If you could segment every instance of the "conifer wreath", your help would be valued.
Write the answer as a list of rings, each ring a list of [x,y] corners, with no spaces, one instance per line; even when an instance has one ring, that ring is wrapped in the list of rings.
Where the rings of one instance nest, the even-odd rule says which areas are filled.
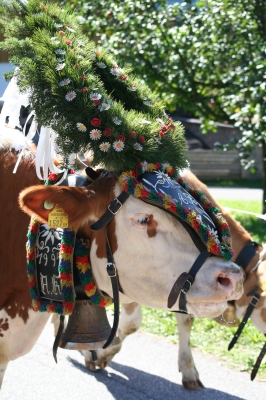
[[[89,151],[93,152],[93,165],[104,164],[106,169],[118,173],[135,167],[139,162],[167,162],[175,168],[183,168],[187,167],[185,142],[182,125],[173,121],[166,115],[164,106],[160,99],[149,89],[147,85],[133,75],[128,68],[120,67],[107,51],[99,48],[82,33],[76,16],[68,9],[64,9],[50,1],[28,0],[30,1],[17,0],[6,2],[2,0],[0,4],[4,11],[0,21],[5,31],[5,40],[0,44],[0,48],[9,52],[10,62],[18,67],[15,73],[19,87],[22,92],[28,89],[31,110],[34,110],[38,124],[49,127],[57,133],[56,142],[64,162],[64,167],[68,166],[70,154]]]

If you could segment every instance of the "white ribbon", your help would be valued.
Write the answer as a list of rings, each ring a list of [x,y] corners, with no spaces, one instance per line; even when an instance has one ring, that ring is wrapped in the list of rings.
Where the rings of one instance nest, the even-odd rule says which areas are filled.
[[[266,220],[266,214],[260,214],[247,211],[240,210],[228,207],[223,207],[223,209],[225,209],[233,211],[242,213],[247,214],[249,214],[255,216],[260,219],[265,220]]]

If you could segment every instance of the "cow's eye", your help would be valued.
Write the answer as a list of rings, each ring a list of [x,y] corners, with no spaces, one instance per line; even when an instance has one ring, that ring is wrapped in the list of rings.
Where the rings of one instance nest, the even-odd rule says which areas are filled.
[[[143,224],[147,224],[149,221],[149,217],[148,216],[144,216],[137,219],[137,221],[138,223]]]
[[[131,219],[131,220],[136,227],[144,227],[149,223],[150,219],[148,215],[144,214],[137,214],[139,215],[135,215],[135,217]]]

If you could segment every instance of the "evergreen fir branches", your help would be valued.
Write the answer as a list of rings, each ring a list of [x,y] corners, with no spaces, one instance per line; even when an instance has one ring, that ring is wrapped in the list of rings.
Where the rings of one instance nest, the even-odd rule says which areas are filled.
[[[175,123],[165,114],[164,106],[158,97],[143,82],[136,78],[128,69],[118,66],[113,57],[104,50],[98,48],[82,34],[76,16],[48,1],[37,1],[29,0],[27,4],[20,0],[8,2],[0,2],[1,6],[5,8],[5,14],[0,21],[5,28],[6,39],[0,46],[10,52],[10,60],[19,67],[16,74],[20,89],[30,91],[30,106],[35,112],[37,121],[40,125],[51,127],[57,134],[57,144],[66,164],[70,154],[89,150],[93,152],[93,165],[104,164],[106,168],[118,173],[126,169],[132,169],[140,161],[157,162],[167,162],[179,168],[188,166],[185,156],[186,148],[182,125]],[[12,16],[12,23],[7,22]]]

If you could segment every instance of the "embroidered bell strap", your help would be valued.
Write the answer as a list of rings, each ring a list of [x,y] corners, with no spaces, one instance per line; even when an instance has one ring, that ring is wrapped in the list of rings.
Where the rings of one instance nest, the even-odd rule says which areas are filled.
[[[43,234],[45,238],[41,244],[37,243],[37,239],[41,224],[32,217],[28,232],[28,239],[26,247],[27,257],[27,264],[28,282],[34,310],[44,312],[44,311],[65,315],[69,315],[73,312],[75,297],[75,287],[73,273],[73,264],[77,269],[79,278],[85,293],[90,299],[93,304],[102,307],[112,304],[112,299],[103,297],[97,288],[92,272],[89,259],[90,255],[90,250],[85,240],[77,239],[74,231],[67,229],[60,229],[62,233],[58,258],[57,274],[53,276],[54,281],[59,277],[60,284],[56,287],[61,296],[53,294],[51,290],[47,290],[45,294],[42,291],[42,287],[38,282],[39,278],[36,263],[41,263],[42,255],[39,248],[47,244],[48,238],[55,234],[60,235],[59,231],[47,228]],[[55,261],[58,255],[52,254]],[[54,247],[53,249],[59,250]]]
[[[41,295],[38,283],[36,269],[36,256],[37,252],[36,245],[39,228],[41,224],[36,219],[32,218],[29,227],[27,236],[28,240],[26,246],[28,283],[32,300],[32,306],[35,311],[56,313],[66,315],[71,314],[73,310],[75,294],[74,295],[73,272],[73,255],[75,239],[76,235],[74,231],[67,229],[63,230],[59,252],[58,273],[59,275],[62,301],[58,301],[48,300]]]
[[[261,363],[266,353],[266,341],[260,353],[254,366],[253,367],[251,374],[251,380],[253,381],[255,378]],[[266,338],[266,333],[265,336]]]
[[[256,288],[247,293],[247,296],[253,296],[251,300],[244,316],[235,334],[228,347],[229,352],[234,346],[238,339],[248,320],[254,309],[258,303],[260,298],[260,296],[257,290],[259,289],[257,288]]]

